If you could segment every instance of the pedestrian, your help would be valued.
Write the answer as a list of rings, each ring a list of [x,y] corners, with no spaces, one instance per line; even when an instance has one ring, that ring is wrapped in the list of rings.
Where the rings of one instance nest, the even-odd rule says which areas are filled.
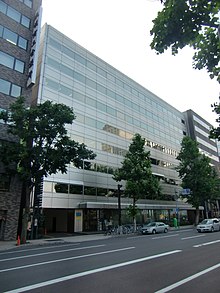
[[[30,240],[31,238],[31,221],[28,221],[27,230],[27,239]]]
[[[176,229],[178,226],[177,218],[175,216],[173,219],[173,224]]]

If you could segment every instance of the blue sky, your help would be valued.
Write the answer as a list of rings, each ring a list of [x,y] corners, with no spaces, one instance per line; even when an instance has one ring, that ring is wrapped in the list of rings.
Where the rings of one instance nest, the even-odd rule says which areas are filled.
[[[185,48],[176,56],[172,56],[169,50],[162,55],[158,55],[150,49],[152,21],[162,7],[159,0],[52,0],[43,0],[43,14],[42,25],[46,22],[53,26],[73,40],[119,70],[149,90],[181,111],[192,109],[213,125],[217,116],[212,112],[211,103],[218,101],[219,91],[219,85],[216,80],[211,80],[205,70],[196,70],[192,69],[192,61],[193,51],[189,48]]]

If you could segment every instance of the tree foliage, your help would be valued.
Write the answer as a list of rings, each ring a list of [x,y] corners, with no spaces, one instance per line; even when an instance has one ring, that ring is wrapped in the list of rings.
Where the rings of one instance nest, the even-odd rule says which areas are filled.
[[[210,138],[214,139],[218,139],[216,140],[220,141],[220,105],[219,103],[215,103],[212,105],[213,111],[214,112],[218,115],[218,119],[217,117],[216,122],[217,122],[219,126],[217,127],[212,127],[212,129],[210,131]]]
[[[220,68],[219,63],[220,49],[220,45],[218,33],[220,4],[220,0],[162,0],[163,5],[163,9],[158,13],[157,17],[153,21],[153,27],[150,33],[153,37],[151,44],[151,48],[155,50],[158,54],[162,53],[169,48],[171,48],[173,56],[177,54],[179,49],[181,49],[187,45],[193,48],[195,51],[193,58],[193,67],[196,69],[200,69],[205,68],[208,72],[210,77],[212,78],[216,77],[220,83]]]
[[[181,144],[181,149],[179,154],[177,158],[181,162],[177,168],[178,173],[179,171],[179,176],[182,180],[182,187],[187,188],[191,190],[190,194],[187,199],[188,203],[192,204],[192,206],[196,208],[197,215],[196,222],[198,222],[199,210],[199,206],[204,204],[205,201],[209,201],[218,198],[219,188],[219,179],[215,170],[210,164],[210,159],[205,155],[200,153],[197,142],[193,140],[189,137],[184,137]]]
[[[118,181],[125,180],[126,182],[125,189],[125,193],[128,197],[133,199],[133,211],[137,210],[135,207],[137,200],[141,198],[154,198],[160,191],[159,182],[152,174],[151,168],[150,153],[149,151],[145,151],[145,139],[140,136],[140,134],[135,134],[129,147],[129,149],[125,156],[124,160],[122,163],[122,167],[117,170],[113,176],[114,180]]]
[[[4,120],[7,126],[7,131],[12,140],[8,141],[1,140],[0,149],[0,160],[4,165],[6,173],[15,173],[19,175],[22,182],[21,206],[20,211],[18,233],[22,233],[21,242],[26,243],[26,229],[30,203],[30,193],[35,185],[37,186],[43,177],[59,172],[66,173],[69,164],[71,163],[78,168],[90,168],[90,162],[85,160],[91,160],[95,158],[95,154],[90,150],[88,150],[84,144],[80,144],[69,137],[67,133],[67,125],[71,125],[75,117],[72,109],[65,105],[61,104],[52,104],[51,100],[28,108],[25,107],[25,97],[20,97],[10,106],[9,111],[0,111],[0,119]]]
[[[25,107],[25,101],[24,97],[20,97],[10,107],[8,112],[2,111],[0,116],[8,126],[8,133],[12,135],[17,139],[13,141],[1,141],[0,152],[1,160],[10,171],[18,173],[22,179],[28,181],[30,185],[38,178],[46,177],[57,172],[66,173],[68,164],[73,163],[77,168],[82,168],[83,164],[83,160],[90,160],[95,158],[95,154],[90,150],[88,150],[84,144],[80,144],[70,138],[67,134],[66,125],[71,125],[75,117],[72,109],[65,105],[61,104],[54,104],[50,101],[28,108]],[[90,163],[86,162],[88,168]]]

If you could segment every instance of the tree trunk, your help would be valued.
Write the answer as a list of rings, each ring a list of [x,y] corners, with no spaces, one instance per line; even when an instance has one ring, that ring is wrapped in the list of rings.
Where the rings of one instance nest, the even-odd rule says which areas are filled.
[[[199,208],[196,208],[195,222],[195,225],[198,225],[199,221],[199,214],[200,216]]]
[[[27,183],[25,182],[23,182],[22,192],[21,197],[20,211],[19,215],[18,230],[18,235],[20,238],[21,244],[25,244],[26,243],[27,233],[27,229],[28,221],[30,210],[30,190]]]
[[[133,200],[133,211],[134,215],[133,213],[133,218],[134,232],[136,232],[136,201],[134,197]]]

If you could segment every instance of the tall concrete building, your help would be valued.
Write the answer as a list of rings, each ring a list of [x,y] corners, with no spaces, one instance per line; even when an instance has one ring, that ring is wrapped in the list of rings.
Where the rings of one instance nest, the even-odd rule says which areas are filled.
[[[35,82],[36,70],[36,62],[38,54],[41,14],[41,0],[0,0],[0,110],[8,110],[10,104],[13,103],[18,96],[22,96],[26,97],[26,104],[29,105],[31,101],[32,87]],[[19,182],[18,178],[6,175],[3,166],[0,164],[0,238],[5,240],[16,239],[19,209],[20,205],[21,186]],[[0,140],[8,140],[9,138],[7,134],[6,127],[1,120],[0,127]]]
[[[184,114],[186,120],[188,125],[188,128],[189,136],[197,142],[200,153],[201,153],[205,155],[211,159],[211,164],[215,169],[220,176],[218,147],[216,141],[217,140],[211,139],[209,137],[210,131],[212,127],[212,125],[192,110],[187,110]],[[219,201],[215,201],[211,203],[206,201],[205,205],[205,211],[206,217],[218,217],[219,215]]]
[[[219,161],[218,150],[217,145],[215,140],[209,138],[210,131],[212,127],[213,126],[209,123],[207,121],[192,110],[187,110],[184,114],[185,118],[188,123],[188,128],[189,136],[196,141],[197,141],[199,149],[201,153],[206,155],[207,156],[211,159],[211,163],[216,169],[219,173]]]
[[[49,100],[58,103],[63,103],[73,108],[77,118],[72,125],[68,127],[68,132],[71,138],[79,142],[84,143],[97,154],[90,170],[80,170],[69,164],[67,174],[57,174],[44,178],[42,207],[45,218],[45,226],[48,231],[63,232],[95,231],[102,230],[105,221],[111,219],[117,225],[118,217],[117,183],[112,178],[113,171],[119,167],[135,133],[141,134],[146,140],[146,150],[150,151],[153,174],[159,178],[162,189],[163,196],[158,202],[151,199],[140,199],[137,204],[140,211],[138,219],[140,223],[150,219],[161,219],[170,221],[174,212],[179,210],[179,217],[182,222],[190,220],[194,212],[193,208],[182,201],[173,201],[181,190],[178,174],[175,169],[179,163],[176,158],[180,149],[182,138],[189,134],[185,115],[136,82],[50,26],[45,25],[42,30],[36,84],[34,88],[35,98],[39,103]],[[127,198],[122,198],[122,221],[127,222],[126,208],[132,202]]]

